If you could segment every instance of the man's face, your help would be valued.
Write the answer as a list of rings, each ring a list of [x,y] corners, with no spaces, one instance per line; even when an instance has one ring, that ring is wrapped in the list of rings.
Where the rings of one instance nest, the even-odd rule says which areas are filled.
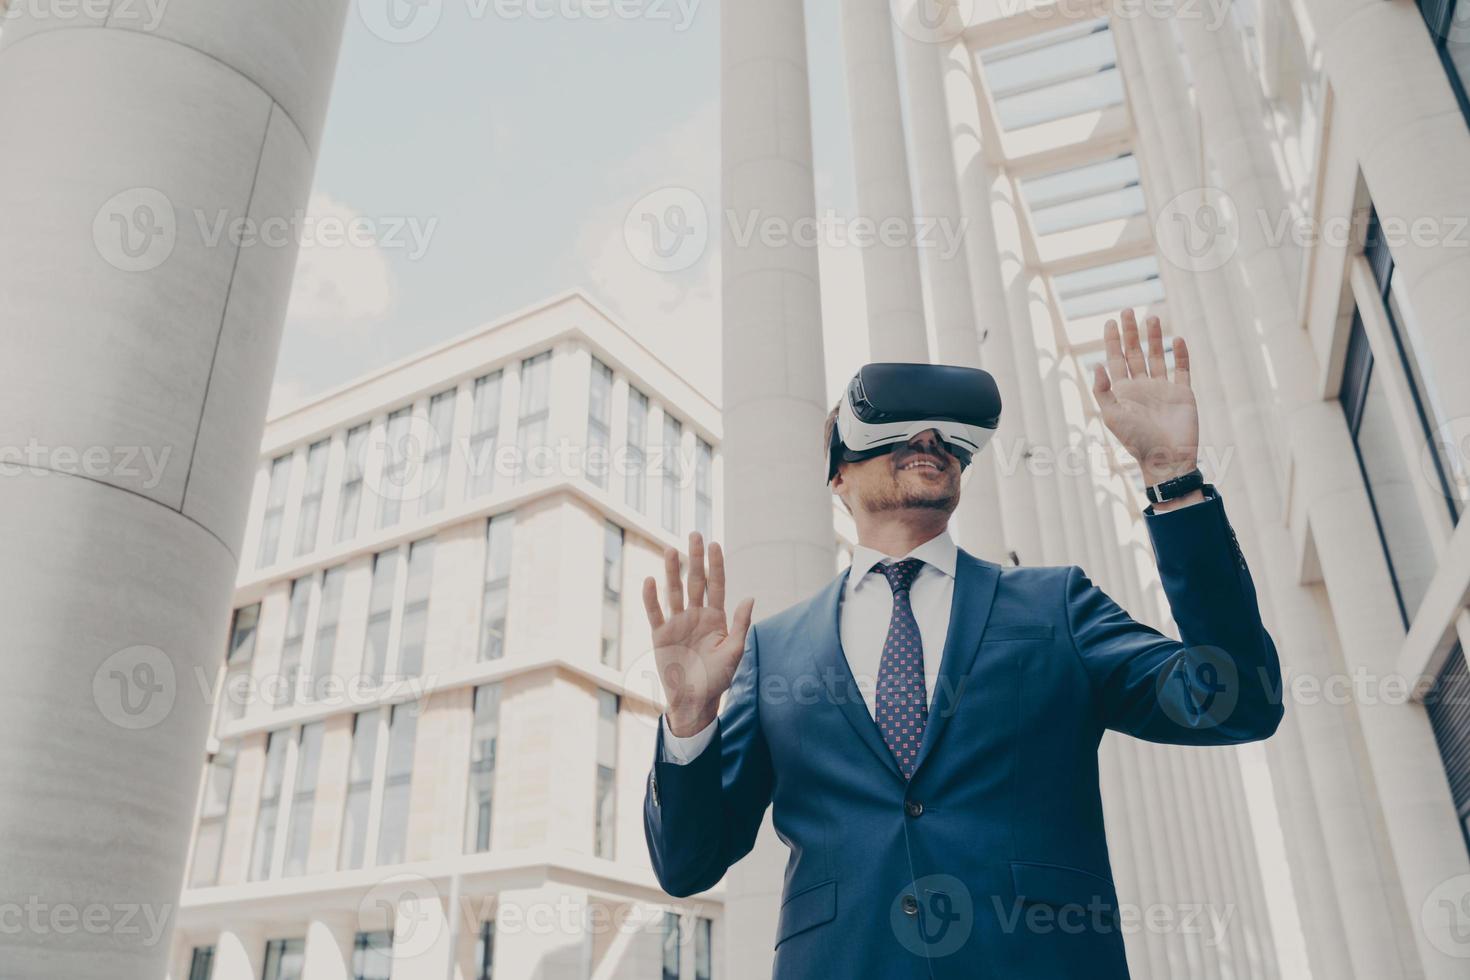
[[[888,453],[858,462],[841,464],[832,488],[846,500],[850,509],[874,513],[917,508],[953,512],[959,500],[961,468],[960,461],[947,451],[936,430],[929,429]]]

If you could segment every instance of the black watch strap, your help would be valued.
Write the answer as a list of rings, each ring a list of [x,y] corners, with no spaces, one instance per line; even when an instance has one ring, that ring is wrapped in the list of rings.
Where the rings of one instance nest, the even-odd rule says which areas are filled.
[[[1201,471],[1197,467],[1190,472],[1155,485],[1147,486],[1146,493],[1150,502],[1155,504],[1177,499],[1203,487],[1205,481]]]

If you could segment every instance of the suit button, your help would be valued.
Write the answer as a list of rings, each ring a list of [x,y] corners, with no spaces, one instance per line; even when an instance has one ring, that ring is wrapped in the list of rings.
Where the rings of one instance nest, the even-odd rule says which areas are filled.
[[[901,900],[901,907],[905,915],[912,916],[917,915],[919,908],[918,902],[914,896],[905,894]]]
[[[922,815],[924,808],[922,802],[910,800],[905,802],[904,807],[905,813],[912,818],[916,818]]]

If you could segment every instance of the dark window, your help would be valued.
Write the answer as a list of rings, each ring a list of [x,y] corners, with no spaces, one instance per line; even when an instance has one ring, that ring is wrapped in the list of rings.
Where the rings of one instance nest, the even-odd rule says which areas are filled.
[[[493,980],[493,964],[495,925],[494,920],[482,923],[477,941],[475,960],[477,968],[476,980]]]
[[[302,980],[302,975],[304,956],[304,940],[300,938],[271,940],[267,943],[264,968],[262,974],[263,980]]]
[[[1462,833],[1466,835],[1466,844],[1470,848],[1470,672],[1462,649],[1457,643],[1449,655],[1449,659],[1426,698],[1426,706],[1457,812]]]
[[[354,980],[391,980],[392,964],[392,934],[389,930],[365,933],[357,933],[355,937],[352,967]]]
[[[192,950],[190,967],[187,980],[211,980],[215,947],[210,946],[196,947]]]
[[[1432,40],[1448,75],[1451,86],[1467,119],[1470,120],[1470,65],[1470,3],[1465,0],[1419,0],[1419,8],[1430,31]]]
[[[682,945],[682,929],[681,918],[677,913],[665,912],[664,919],[663,954],[662,980],[680,980],[680,953]]]

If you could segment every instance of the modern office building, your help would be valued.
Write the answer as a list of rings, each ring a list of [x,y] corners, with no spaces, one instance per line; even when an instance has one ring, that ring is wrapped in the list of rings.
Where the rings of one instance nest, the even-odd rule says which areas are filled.
[[[656,888],[642,836],[641,803],[659,709],[638,585],[661,566],[661,549],[719,521],[719,418],[713,405],[580,294],[570,294],[406,359],[268,420],[256,478],[225,666],[215,685],[215,710],[172,960],[176,980],[347,980],[351,978],[711,978],[721,939],[719,892],[672,902]]]
[[[1287,670],[1287,722],[1270,742],[1237,750],[1183,750],[1105,739],[1102,771],[1114,871],[1123,904],[1157,920],[1127,931],[1135,977],[1452,978],[1470,969],[1470,868],[1464,831],[1470,810],[1470,716],[1463,642],[1470,633],[1470,538],[1455,529],[1465,507],[1470,355],[1470,108],[1470,11],[1464,1],[1292,0],[1211,4],[906,2],[841,5],[859,219],[962,219],[965,248],[951,257],[919,239],[873,245],[863,253],[871,349],[890,357],[980,364],[998,376],[1006,406],[1001,432],[958,520],[961,543],[996,561],[1081,564],[1139,619],[1171,630],[1138,517],[1142,490],[1126,459],[1106,446],[1088,390],[1104,319],[1126,305],[1157,315],[1189,342],[1203,421],[1202,467],[1222,491]],[[760,463],[797,465],[803,446],[757,446],[743,434],[779,410],[815,425],[825,401],[814,257],[781,242],[738,248],[725,236],[725,471],[733,477]],[[724,209],[798,221],[813,212],[805,26],[800,7],[756,0],[722,6]],[[741,583],[777,606],[815,588],[824,559],[819,494],[786,482],[760,501],[727,494],[725,524]],[[725,933],[733,945],[774,931],[780,847],[769,835],[748,865],[727,878]],[[785,554],[760,539],[761,523],[786,512],[803,515]],[[1184,909],[1216,913],[1227,926],[1214,934],[1187,926]],[[787,339],[779,350],[760,343],[775,323]],[[1095,462],[1067,468],[1068,449]]]

